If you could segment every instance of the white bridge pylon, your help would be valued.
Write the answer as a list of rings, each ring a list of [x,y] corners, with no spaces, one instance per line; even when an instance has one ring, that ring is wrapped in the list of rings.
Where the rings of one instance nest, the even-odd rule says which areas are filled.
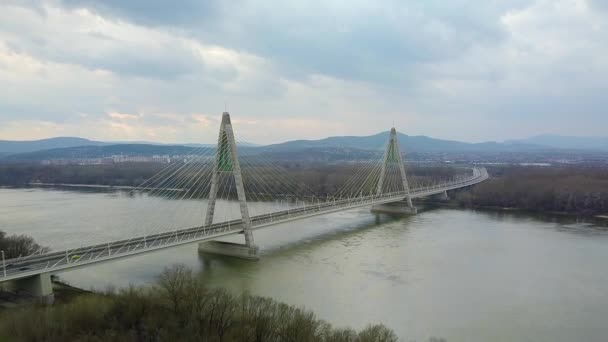
[[[376,205],[372,207],[372,211],[393,213],[410,214],[416,214],[417,211],[412,202],[409,185],[407,178],[398,140],[396,130],[393,126],[390,131],[389,139],[384,153],[382,165],[376,191],[376,196],[381,196],[383,192],[383,188],[386,175],[388,169],[391,164],[395,164],[398,168],[399,176],[401,180],[401,189],[404,194],[404,204],[399,202]]]
[[[199,251],[209,253],[240,257],[255,260],[259,259],[259,249],[254,243],[252,231],[252,224],[248,206],[246,196],[236,143],[229,113],[223,112],[221,121],[215,158],[212,174],[204,227],[212,227],[215,211],[218,190],[218,183],[222,174],[231,175],[234,179],[240,211],[242,232],[245,238],[245,245],[240,244],[213,240],[199,243]]]
[[[225,111],[222,115],[214,166],[212,174],[210,190],[204,226],[212,226],[218,190],[218,182],[220,174],[225,173],[232,174],[236,185],[237,195],[239,203],[241,218],[243,222],[243,230],[247,247],[254,247],[254,242],[251,230],[251,220],[247,203],[242,174],[235,140],[229,113]]]

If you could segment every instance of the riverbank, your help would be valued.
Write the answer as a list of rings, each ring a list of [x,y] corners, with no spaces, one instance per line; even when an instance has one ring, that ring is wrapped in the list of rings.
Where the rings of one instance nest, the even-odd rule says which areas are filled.
[[[546,211],[529,209],[514,207],[505,207],[485,205],[478,205],[464,206],[456,200],[451,199],[446,201],[431,199],[421,199],[414,201],[414,204],[420,206],[425,206],[429,208],[469,209],[490,212],[517,213],[526,215],[539,216],[546,219],[551,217],[560,218],[567,218],[575,220],[579,220],[588,221],[599,225],[608,227],[608,214],[603,215],[583,216],[576,213],[561,211]]]
[[[113,190],[159,190],[159,188],[153,187],[124,186],[110,185],[84,184],[60,183],[49,183],[35,182],[31,182],[26,185],[36,187],[66,188],[83,188],[90,189]],[[183,192],[187,189],[173,188],[162,188],[163,191]]]
[[[319,318],[311,311],[267,298],[245,294],[235,295],[222,288],[208,288],[198,275],[184,266],[177,265],[164,270],[155,283],[150,286],[98,293],[81,293],[64,302],[49,306],[28,306],[0,311],[0,340],[13,341],[38,341],[43,336],[44,341],[90,340],[101,341],[125,341],[129,340],[148,341],[236,341],[328,341],[394,342],[398,339],[393,331],[381,324],[369,325],[358,332],[349,328],[336,328]]]
[[[92,292],[84,289],[73,286],[53,276],[52,280],[53,292],[55,296],[55,303],[60,304],[67,303],[73,300],[80,295],[93,293]],[[11,292],[0,289],[0,310],[13,309],[34,305],[38,303],[38,299],[28,294]]]
[[[514,208],[531,212],[544,213],[559,215],[573,215],[577,217],[586,218],[608,216],[608,178],[605,169],[597,167],[571,166],[559,166],[547,168],[513,166],[489,167],[490,179],[473,187],[450,193],[453,201],[466,208],[493,208],[501,210],[505,208]]]

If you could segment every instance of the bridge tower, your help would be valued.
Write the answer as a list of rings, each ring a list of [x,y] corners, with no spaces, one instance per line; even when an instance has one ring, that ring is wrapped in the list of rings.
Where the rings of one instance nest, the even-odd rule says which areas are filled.
[[[392,203],[376,205],[372,207],[372,211],[377,212],[381,212],[397,214],[416,214],[417,210],[413,205],[411,201],[409,184],[407,179],[398,141],[396,129],[393,127],[390,132],[389,138],[384,155],[383,162],[379,179],[376,190],[376,195],[382,195],[383,188],[388,166],[392,164],[397,164],[405,197],[402,201]]]
[[[205,219],[205,228],[212,225],[214,216],[220,175],[225,174],[231,175],[234,177],[242,222],[245,245],[220,241],[214,241],[204,242],[199,245],[199,250],[204,252],[234,256],[252,259],[258,259],[258,248],[254,243],[251,227],[251,220],[246,199],[241,170],[239,162],[237,149],[229,113],[225,111],[222,116],[215,158]]]

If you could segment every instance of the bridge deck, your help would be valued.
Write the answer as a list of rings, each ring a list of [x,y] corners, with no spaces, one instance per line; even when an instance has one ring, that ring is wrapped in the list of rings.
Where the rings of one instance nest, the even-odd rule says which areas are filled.
[[[200,242],[243,232],[242,220],[233,220],[205,226],[188,227],[174,231],[155,234],[73,249],[53,252],[6,260],[6,267],[0,271],[0,282],[30,277],[42,273],[54,273],[98,263],[150,252],[161,249],[187,244]],[[373,195],[356,197],[329,201],[252,217],[252,229],[258,229],[299,219],[366,206],[402,201],[407,195],[404,191],[379,195]],[[412,189],[409,194],[413,198],[419,198],[473,185],[488,179],[487,171],[483,168],[473,168],[473,176],[463,180],[424,188]]]

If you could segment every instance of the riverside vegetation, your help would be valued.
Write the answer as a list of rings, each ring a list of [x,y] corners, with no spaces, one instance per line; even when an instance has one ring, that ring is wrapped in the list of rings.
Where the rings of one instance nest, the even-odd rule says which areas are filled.
[[[545,213],[565,213],[580,216],[592,216],[604,214],[608,214],[608,173],[604,167],[570,166],[534,167],[528,166],[504,166],[488,168],[491,178],[473,187],[455,193],[455,202],[464,207],[483,207],[512,208]]]
[[[168,164],[154,163],[131,163],[88,165],[45,165],[25,163],[23,164],[0,164],[0,186],[9,186],[20,187],[27,186],[33,182],[52,184],[75,184],[117,186],[138,186],[166,167]],[[347,163],[328,164],[320,163],[310,163],[306,164],[291,162],[280,165],[293,181],[295,188],[299,186],[301,191],[311,190],[318,195],[323,197],[332,195],[361,170],[361,166],[357,164]],[[445,181],[457,175],[467,173],[469,169],[450,166],[433,166],[417,167],[408,167],[408,178],[412,186],[422,186],[430,184],[436,181]],[[191,177],[193,182],[203,187],[208,186],[208,181],[195,182],[200,175],[197,170],[190,170],[179,177]],[[244,179],[255,178],[250,168],[244,168],[242,171]],[[270,173],[266,166],[258,166],[254,172],[258,175]],[[280,188],[272,189],[276,182],[269,182],[265,186],[271,191],[280,191],[285,190]],[[206,193],[205,189],[193,188],[195,192]],[[375,186],[370,186],[369,191],[375,190]]]
[[[542,167],[505,165],[501,166],[489,167],[490,179],[469,189],[458,191],[452,196],[459,205],[465,207],[484,207],[511,208],[550,213],[566,213],[581,216],[592,216],[608,213],[608,173],[603,167],[579,165],[549,166]],[[105,165],[48,165],[26,164],[0,164],[0,185],[13,186],[27,186],[30,182],[87,184],[121,186],[137,186],[163,168],[167,164],[147,163],[126,163]],[[357,173],[359,168],[356,164],[346,163],[335,164],[286,162],[281,165],[286,172],[299,181],[302,192],[309,188],[321,197],[330,196],[343,186],[347,180]],[[466,169],[453,166],[414,166],[408,166],[407,172],[411,187],[423,186],[447,180],[457,175],[465,173]],[[205,189],[192,189],[196,192],[206,194]],[[368,191],[375,190],[371,184]],[[243,170],[245,178],[248,171]],[[260,175],[265,170],[259,170]]]
[[[501,166],[489,167],[490,179],[469,189],[458,191],[452,196],[459,205],[465,207],[482,207],[513,208],[541,212],[574,214],[580,216],[592,216],[608,213],[608,173],[603,167],[579,165],[551,166],[542,167],[505,165]],[[13,186],[26,186],[31,182],[108,185],[115,186],[137,186],[163,168],[167,164],[147,163],[126,163],[105,165],[48,165],[26,164],[0,164],[0,185]],[[286,162],[281,165],[286,172],[299,181],[300,191],[312,190],[321,197],[330,196],[343,186],[360,169],[356,164],[346,163],[335,164]],[[430,166],[414,166],[408,166],[407,174],[411,187],[423,186],[448,180],[453,177],[468,172],[465,168],[438,165]],[[206,194],[209,190],[193,188],[196,193]],[[369,184],[369,191],[374,191],[374,184]],[[199,182],[207,187],[209,182]],[[244,170],[244,177],[248,177],[247,170]],[[259,170],[258,174],[263,174],[265,170]],[[272,188],[274,183],[270,183],[267,187]]]
[[[181,264],[164,270],[155,284],[147,287],[131,287],[117,291],[109,290],[103,293],[83,294],[66,303],[48,307],[34,306],[6,310],[0,313],[0,341],[40,342],[45,341],[201,341],[295,341],[393,342],[398,340],[395,333],[383,325],[370,325],[359,331],[348,328],[336,328],[317,318],[313,312],[278,302],[272,299],[245,294],[235,295],[222,288],[209,288],[189,269]],[[444,339],[433,338],[428,341],[439,342]]]
[[[237,296],[221,288],[210,289],[189,269],[182,265],[176,265],[163,271],[155,284],[145,287],[131,287],[117,291],[113,289],[98,293],[85,292],[65,298],[53,306],[36,305],[0,310],[0,341],[35,342],[70,341],[110,341],[114,342],[129,341],[147,342],[164,341],[317,341],[388,342],[398,341],[394,332],[383,325],[371,325],[360,331],[336,328],[317,318],[313,312],[266,298],[243,293]],[[30,254],[41,249],[46,250],[27,235],[8,235],[0,230],[0,250],[5,251],[7,259]]]
[[[44,252],[49,250],[48,248],[40,246],[38,243],[36,243],[32,237],[24,235],[7,235],[4,231],[0,231],[0,251],[5,252],[4,257],[7,259],[16,258],[22,256],[29,255],[40,251]]]

